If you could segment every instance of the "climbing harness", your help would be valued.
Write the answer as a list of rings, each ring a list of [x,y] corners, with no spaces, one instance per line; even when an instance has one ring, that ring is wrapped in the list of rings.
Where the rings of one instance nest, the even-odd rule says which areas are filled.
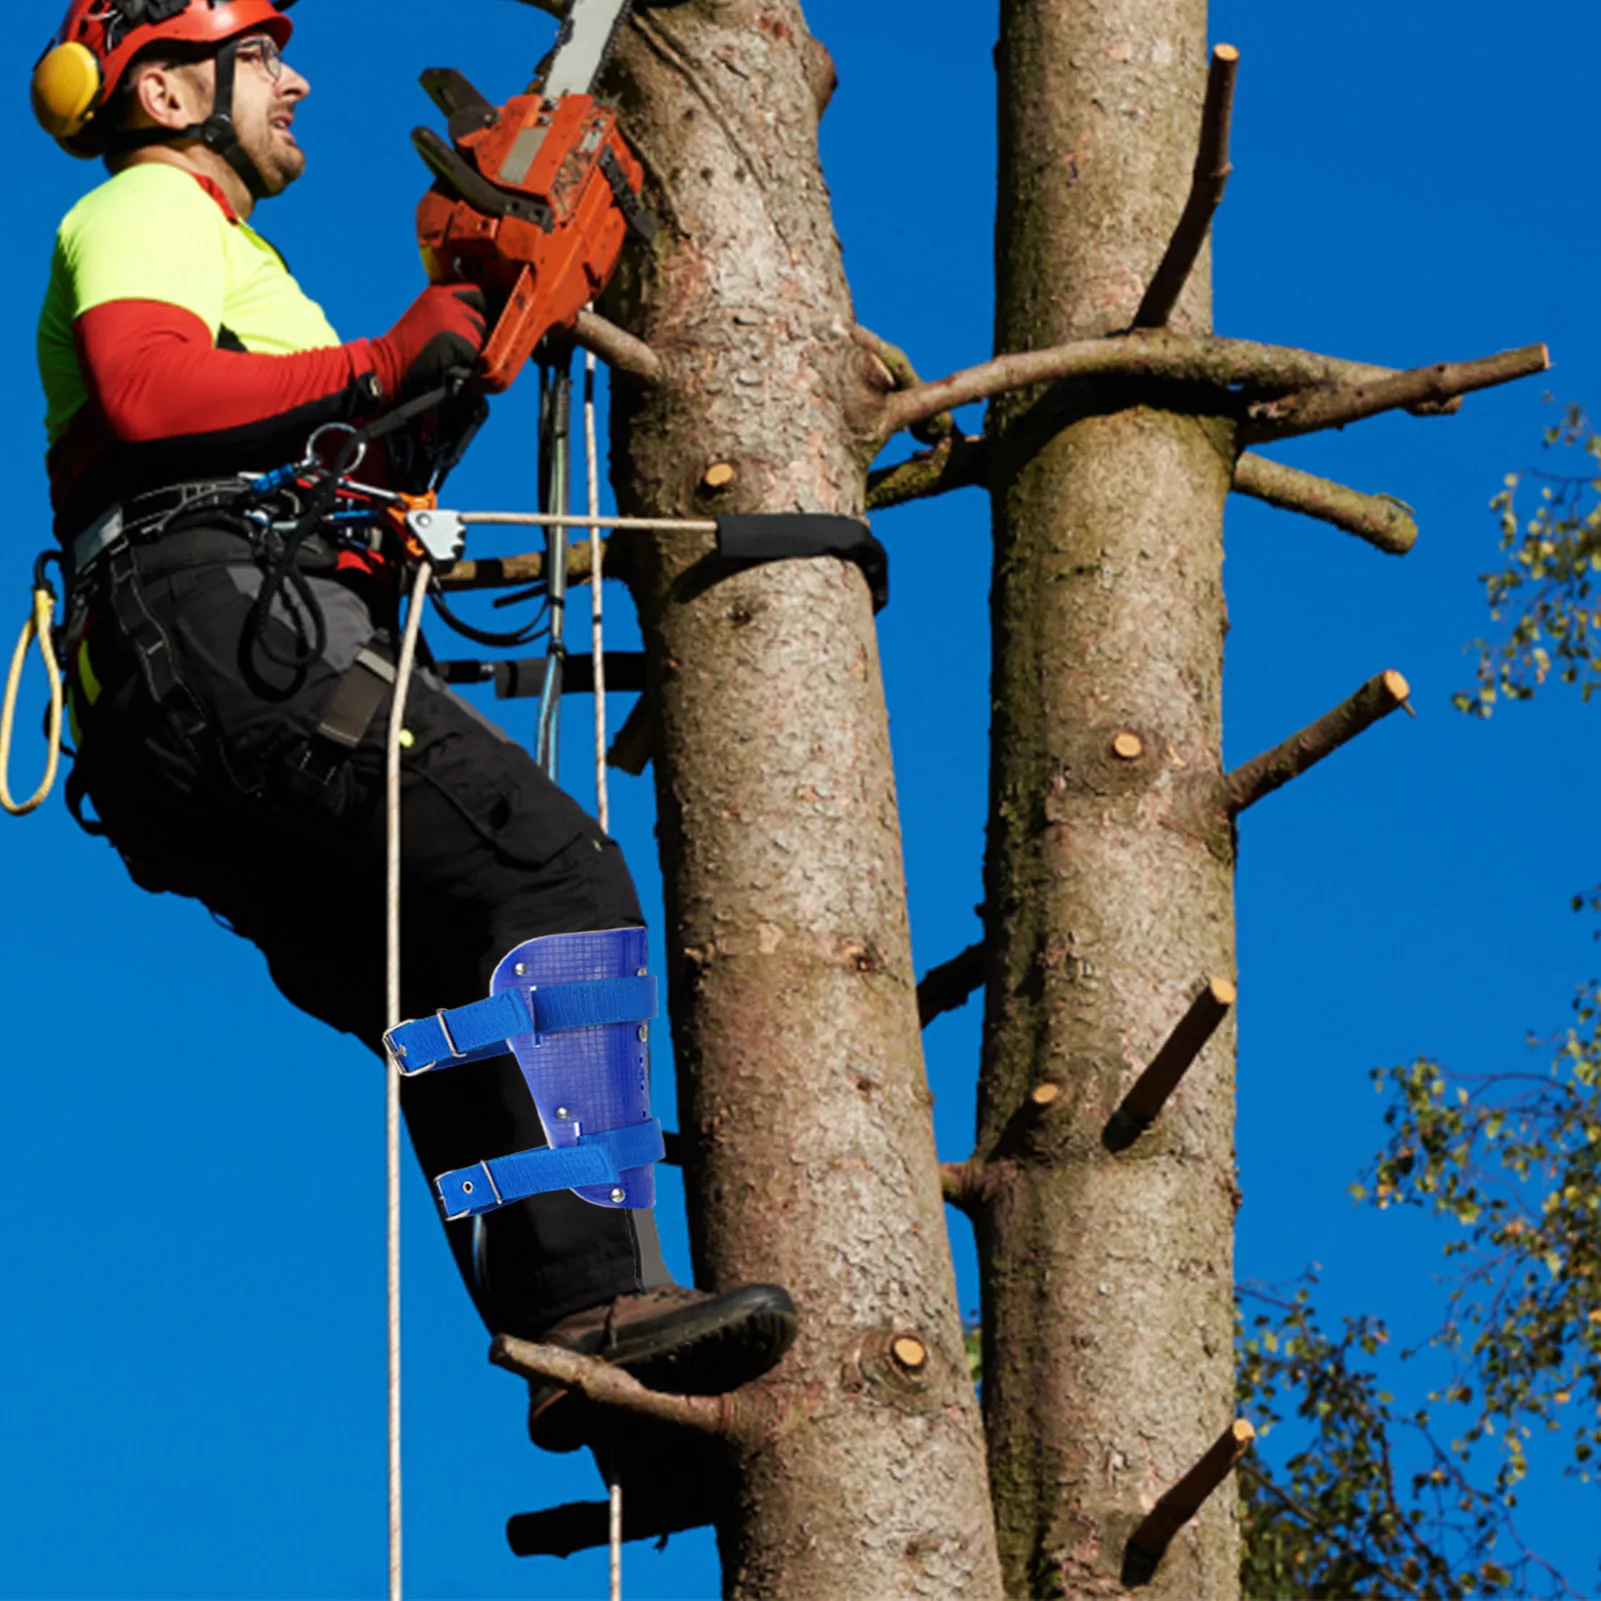
[[[55,642],[56,593],[46,574],[47,564],[53,560],[59,564],[60,557],[54,552],[42,556],[35,562],[31,610],[13,654],[0,713],[0,807],[11,816],[27,816],[43,805],[55,785],[62,745],[64,695]],[[48,750],[44,775],[35,793],[27,801],[16,802],[9,787],[10,762],[16,704],[28,655],[36,642],[46,672],[50,698],[46,734]]]
[[[572,327],[613,273],[629,233],[650,239],[655,223],[640,201],[644,170],[591,90],[628,11],[628,0],[572,0],[543,84],[497,108],[452,71],[425,74],[424,85],[449,119],[449,142],[423,129],[414,138],[437,180],[419,211],[419,233],[433,281],[469,281],[493,290],[499,311],[478,372],[406,403],[364,429],[338,423],[312,437],[301,460],[265,474],[168,490],[114,508],[75,541],[69,557],[74,587],[93,576],[150,696],[192,754],[203,748],[207,717],[183,681],[173,643],[145,603],[135,549],[182,564],[252,555],[263,573],[242,641],[246,677],[306,673],[327,653],[328,627],[308,574],[331,570],[340,544],[403,552],[412,569],[399,652],[375,634],[335,686],[303,760],[304,771],[327,783],[369,735],[386,699],[386,1095],[389,1570],[392,1601],[403,1596],[401,1438],[401,1078],[512,1052],[532,1093],[549,1144],[432,1178],[446,1219],[481,1219],[510,1202],[562,1188],[599,1207],[648,1209],[665,1143],[649,1104],[648,1045],[659,1003],[642,928],[546,936],[515,947],[496,968],[488,999],[408,1023],[400,1019],[403,756],[409,742],[405,722],[428,599],[448,626],[488,648],[515,648],[545,637],[534,756],[553,781],[558,778],[561,699],[565,691],[594,690],[598,814],[607,833],[606,691],[640,681],[607,665],[604,630],[602,530],[714,535],[723,568],[831,554],[862,566],[877,610],[888,602],[887,555],[862,522],[848,518],[787,515],[699,520],[601,517],[593,356],[584,365],[585,516],[571,513]],[[243,152],[231,117],[243,19],[270,37],[251,47],[271,73],[290,26],[272,0],[76,0],[35,82],[35,105],[50,132],[80,155],[149,141],[94,128],[140,40],[171,37],[218,45],[216,98],[206,122],[181,131],[224,157],[259,198],[261,178]],[[533,514],[457,513],[439,508],[438,493],[488,410],[481,393],[505,390],[535,353],[541,364],[539,512]],[[53,648],[54,596],[41,600],[36,572],[34,612],[14,663],[0,730],[0,794],[8,810],[32,810],[49,794],[60,742],[62,692]],[[539,526],[546,531],[544,584],[508,600],[544,603],[519,629],[494,632],[464,621],[443,596],[437,575],[463,555],[468,527]],[[51,754],[45,786],[26,808],[14,808],[3,781],[21,665],[36,638],[52,679]],[[370,445],[436,408],[450,418],[403,494],[358,478]],[[568,542],[570,529],[588,529],[593,602],[591,658],[569,660],[566,645]],[[621,1597],[622,1492],[614,1464],[602,1463],[609,1484],[612,1597]]]

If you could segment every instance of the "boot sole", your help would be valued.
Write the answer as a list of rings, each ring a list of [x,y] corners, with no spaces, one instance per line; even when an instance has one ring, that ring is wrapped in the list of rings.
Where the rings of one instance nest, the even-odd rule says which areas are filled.
[[[788,1297],[768,1286],[747,1286],[739,1291],[629,1326],[608,1346],[601,1330],[570,1347],[579,1353],[599,1357],[629,1373],[648,1388],[674,1394],[709,1396],[732,1392],[773,1369],[794,1341],[798,1317]],[[542,1384],[531,1391],[529,1438],[544,1449],[560,1452],[576,1450],[600,1436],[601,1411],[570,1390]]]

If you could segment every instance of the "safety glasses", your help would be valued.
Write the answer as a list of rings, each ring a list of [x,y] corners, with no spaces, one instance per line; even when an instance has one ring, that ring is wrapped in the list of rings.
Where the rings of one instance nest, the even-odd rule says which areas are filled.
[[[259,67],[275,83],[281,81],[284,70],[284,61],[276,41],[267,34],[251,35],[241,42],[237,51],[237,59],[241,62],[251,63]]]

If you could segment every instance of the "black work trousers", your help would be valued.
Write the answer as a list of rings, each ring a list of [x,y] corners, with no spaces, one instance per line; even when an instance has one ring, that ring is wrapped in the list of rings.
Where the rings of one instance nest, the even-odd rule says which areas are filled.
[[[246,622],[262,580],[252,561],[216,562],[160,574],[160,546],[139,553],[143,602],[172,647],[174,664],[206,730],[188,739],[152,695],[103,595],[92,597],[86,644],[90,672],[74,675],[83,728],[74,787],[91,801],[99,822],[141,887],[194,897],[263,952],[277,986],[295,1006],[358,1038],[379,1055],[385,1022],[385,830],[383,746],[389,718],[387,697],[361,746],[326,778],[327,743],[311,744],[325,705],[390,603],[377,579],[328,576],[307,580],[326,621],[326,651],[302,670],[284,669],[249,648]],[[521,748],[423,669],[409,697],[403,786],[402,1015],[415,1018],[485,997],[494,966],[515,945],[538,936],[642,924],[636,893],[618,848]],[[566,1314],[667,1280],[651,1214],[596,1207],[563,1190],[445,1226],[462,1275],[489,1329],[532,1338]],[[509,1056],[405,1080],[401,1097],[414,1150],[428,1177],[545,1143],[531,1095]],[[281,656],[303,647],[310,630],[303,599],[277,602],[267,636]]]

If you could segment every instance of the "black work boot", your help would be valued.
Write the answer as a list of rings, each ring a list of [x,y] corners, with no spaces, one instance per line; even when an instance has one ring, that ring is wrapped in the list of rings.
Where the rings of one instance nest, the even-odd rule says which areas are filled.
[[[735,1390],[774,1368],[793,1342],[797,1326],[797,1312],[787,1292],[777,1285],[749,1285],[720,1296],[672,1284],[622,1297],[566,1317],[539,1337],[541,1342],[597,1357],[622,1368],[649,1389],[683,1395],[716,1395]],[[529,1435],[534,1444],[551,1451],[573,1451],[586,1444],[602,1443],[627,1427],[622,1417],[603,1423],[598,1409],[578,1393],[546,1380],[530,1380]]]

